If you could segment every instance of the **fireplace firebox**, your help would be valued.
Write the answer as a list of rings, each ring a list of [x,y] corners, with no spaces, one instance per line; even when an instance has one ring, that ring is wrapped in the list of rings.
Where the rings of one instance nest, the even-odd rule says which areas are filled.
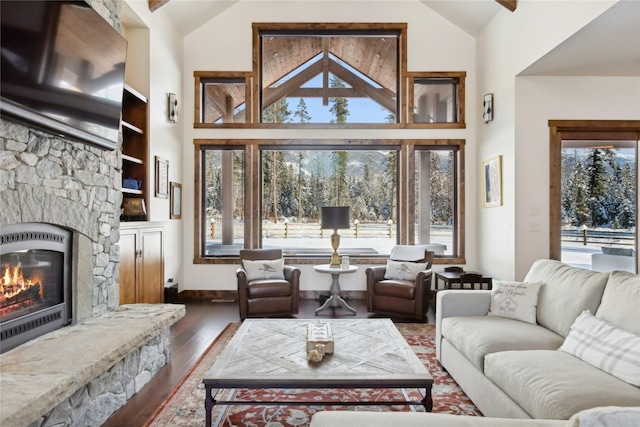
[[[38,223],[3,226],[0,230],[0,352],[4,353],[32,339],[67,325],[72,321],[71,284],[72,232],[54,225]]]

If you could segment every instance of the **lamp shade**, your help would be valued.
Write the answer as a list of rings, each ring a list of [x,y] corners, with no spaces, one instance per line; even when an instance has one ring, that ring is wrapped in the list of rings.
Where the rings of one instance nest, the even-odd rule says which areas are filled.
[[[321,207],[321,229],[346,229],[350,228],[350,209],[347,205],[343,207]]]

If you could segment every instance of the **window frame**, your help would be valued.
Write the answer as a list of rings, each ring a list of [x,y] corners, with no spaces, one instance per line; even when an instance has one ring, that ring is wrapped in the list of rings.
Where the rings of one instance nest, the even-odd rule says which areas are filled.
[[[562,236],[562,217],[561,213],[562,193],[561,183],[562,175],[561,167],[562,163],[561,156],[563,140],[578,139],[592,140],[601,139],[640,140],[640,121],[628,120],[548,120],[549,133],[549,178],[550,182],[549,201],[549,259],[562,260],[561,240]],[[640,156],[640,145],[636,150],[636,178],[640,167],[637,160]],[[640,239],[636,238],[636,245],[635,249],[637,254],[640,246]],[[636,225],[640,215],[636,205]]]
[[[382,139],[376,140],[366,139],[318,139],[194,139],[195,204],[194,219],[194,264],[236,264],[240,256],[231,256],[217,257],[204,255],[204,233],[207,226],[204,222],[204,186],[202,185],[204,177],[203,165],[205,148],[214,147],[239,149],[244,146],[245,154],[245,192],[244,209],[245,213],[244,248],[249,249],[259,248],[261,244],[262,193],[261,173],[261,150],[283,147],[312,150],[319,147],[323,150],[332,149],[369,149],[377,147],[398,151],[397,244],[415,244],[415,168],[416,150],[452,146],[456,147],[457,174],[455,184],[457,233],[454,245],[457,252],[450,256],[440,256],[433,261],[437,264],[465,263],[464,174],[465,139]],[[289,256],[287,262],[297,264],[315,264],[326,261],[325,257]],[[389,256],[383,255],[374,257],[351,257],[354,264],[383,264]]]
[[[252,124],[253,119],[252,114],[252,93],[253,73],[249,72],[231,71],[227,72],[209,71],[194,71],[194,91],[195,95],[194,106],[194,128],[209,128],[213,127],[242,128]],[[202,112],[204,105],[204,101],[203,80],[207,79],[226,80],[226,79],[236,81],[239,79],[244,79],[245,89],[245,123],[207,123],[203,122]]]
[[[406,127],[411,128],[436,128],[440,129],[445,128],[451,129],[466,128],[465,115],[465,86],[466,72],[462,71],[458,72],[406,72],[408,100],[406,113],[407,121]],[[415,81],[418,79],[444,79],[442,78],[458,79],[457,101],[458,105],[457,122],[448,122],[418,123],[414,122],[413,113],[413,107],[415,103]]]
[[[195,102],[194,128],[240,128],[263,129],[453,129],[466,128],[465,117],[465,84],[466,72],[443,71],[437,72],[407,71],[407,23],[252,23],[252,71],[194,71],[196,97]],[[310,32],[341,33],[340,32],[370,34],[377,31],[382,32],[398,32],[398,110],[397,123],[261,123],[261,49],[260,36],[261,32],[303,33]],[[458,91],[458,121],[451,123],[413,123],[413,99],[414,83],[416,78],[459,78]],[[202,101],[202,78],[215,78],[220,79],[245,77],[246,95],[246,123],[202,123],[199,116],[201,111]]]

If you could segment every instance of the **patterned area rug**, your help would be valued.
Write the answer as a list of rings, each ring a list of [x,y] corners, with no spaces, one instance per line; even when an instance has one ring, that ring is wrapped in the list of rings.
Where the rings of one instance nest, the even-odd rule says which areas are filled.
[[[222,332],[157,412],[146,427],[183,426],[204,426],[205,413],[204,408],[205,391],[201,380],[212,364],[240,326],[240,323],[231,323]],[[308,427],[312,415],[316,412],[326,410],[410,411],[424,411],[423,407],[402,405],[388,406],[363,405],[347,406],[343,405],[313,406],[278,405],[242,405],[222,406],[214,407],[212,419],[215,427]],[[411,347],[430,372],[435,381],[432,391],[434,405],[433,412],[463,415],[482,415],[479,411],[450,376],[437,363],[435,355],[435,325],[398,323],[395,325]],[[247,399],[271,401],[276,400],[311,400],[344,402],[402,400],[421,400],[417,390],[405,389],[321,389],[317,390],[279,389],[253,389],[223,390],[217,398],[222,400]]]

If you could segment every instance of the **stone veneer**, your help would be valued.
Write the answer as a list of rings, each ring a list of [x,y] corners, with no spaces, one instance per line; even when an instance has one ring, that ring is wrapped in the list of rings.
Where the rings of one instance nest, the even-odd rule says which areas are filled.
[[[0,356],[0,424],[10,426],[98,426],[144,386],[155,373],[170,360],[169,327],[185,315],[184,306],[170,305],[148,305],[119,306],[119,238],[121,194],[121,150],[104,150],[2,118],[0,124],[0,226],[21,223],[51,223],[74,231],[74,248],[72,264],[73,325],[39,337]],[[120,31],[120,12],[123,0],[87,0],[116,30]]]
[[[0,214],[0,226],[19,223],[44,222],[61,226],[75,231],[80,240],[79,247],[91,246],[91,253],[76,251],[79,257],[75,262],[79,274],[78,285],[74,291],[80,310],[74,313],[74,321],[97,316],[119,305],[119,278],[118,274],[119,248],[116,244],[119,240],[119,219],[121,200],[121,150],[103,150],[72,140],[56,136],[3,118],[0,122]],[[116,30],[121,31],[120,16],[122,0],[94,0],[89,2]]]

